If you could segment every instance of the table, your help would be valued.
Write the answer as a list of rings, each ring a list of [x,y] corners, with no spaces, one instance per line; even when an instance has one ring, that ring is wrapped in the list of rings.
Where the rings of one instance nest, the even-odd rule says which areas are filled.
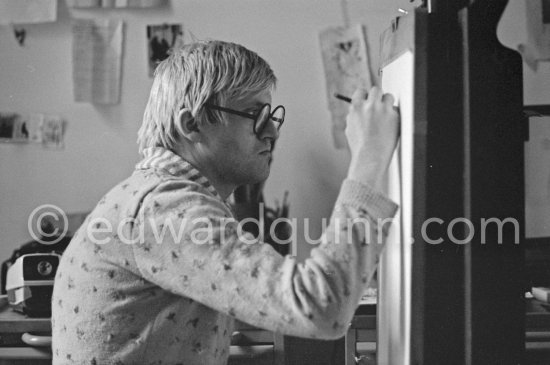
[[[51,323],[49,318],[29,318],[12,310],[9,306],[0,307],[0,365],[2,360],[10,360],[21,359],[38,361],[51,359],[51,352],[49,348],[42,348],[25,345],[21,340],[21,333],[30,332],[34,334],[51,332]],[[550,305],[529,298],[526,302],[526,350],[540,353],[544,351],[550,351]],[[366,343],[375,346],[376,340],[376,307],[371,305],[359,307],[351,323],[345,338],[345,350],[346,364],[354,364],[358,343]],[[245,324],[238,324],[237,329],[240,333],[235,339],[235,345],[249,345],[255,342],[270,342],[273,334],[268,331],[255,328]],[[275,347],[281,352],[280,339],[275,338]],[[240,351],[236,346],[233,350]]]
[[[13,311],[9,306],[5,305],[0,308],[0,360],[36,360],[36,363],[42,363],[46,360],[51,359],[51,351],[49,347],[34,347],[26,344],[21,340],[22,333],[45,334],[51,333],[51,324],[49,318],[30,318],[20,313]]]

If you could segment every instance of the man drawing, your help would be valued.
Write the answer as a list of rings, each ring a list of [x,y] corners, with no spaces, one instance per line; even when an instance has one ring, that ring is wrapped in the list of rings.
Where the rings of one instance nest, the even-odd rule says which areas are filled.
[[[54,364],[226,364],[234,319],[289,335],[332,340],[343,335],[373,274],[382,245],[378,243],[376,221],[393,216],[397,206],[377,191],[397,142],[398,118],[392,107],[393,98],[374,87],[365,101],[365,90],[355,91],[348,117],[347,134],[352,156],[348,175],[342,186],[329,226],[320,244],[302,264],[290,256],[283,256],[239,229],[226,200],[237,186],[260,182],[268,177],[272,148],[285,117],[284,107],[271,105],[276,79],[269,65],[255,53],[239,45],[217,41],[191,43],[176,51],[158,65],[138,140],[143,158],[132,175],[105,195],[76,234],[63,256],[56,276],[52,303],[53,351]],[[362,220],[371,224],[345,225],[350,219]]]

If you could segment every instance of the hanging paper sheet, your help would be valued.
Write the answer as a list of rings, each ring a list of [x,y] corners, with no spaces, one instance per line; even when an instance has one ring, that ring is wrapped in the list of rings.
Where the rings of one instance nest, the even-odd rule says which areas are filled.
[[[55,22],[57,14],[57,0],[0,0],[0,24],[27,24],[36,23]]]
[[[366,37],[366,28],[360,24],[352,27],[335,27],[326,29],[320,33],[320,42],[326,81],[328,104],[332,118],[332,128],[333,140],[336,148],[343,148],[347,146],[347,141],[344,133],[349,104],[333,97],[335,93],[351,96],[358,87],[370,89],[372,85]]]
[[[120,100],[121,66],[123,39],[123,22],[119,20],[96,19],[74,19],[73,24],[73,73],[74,97],[76,102],[88,102],[100,104],[117,104]]]

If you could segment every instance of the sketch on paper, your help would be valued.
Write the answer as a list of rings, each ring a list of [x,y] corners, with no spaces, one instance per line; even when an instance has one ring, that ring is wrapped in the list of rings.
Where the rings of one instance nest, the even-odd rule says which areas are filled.
[[[328,104],[332,119],[332,132],[335,148],[345,148],[347,144],[344,132],[346,124],[345,119],[350,105],[334,97],[335,93],[351,96],[357,87],[370,89],[372,84],[366,36],[366,28],[362,25],[357,25],[353,27],[332,27],[320,32],[320,43],[326,82]]]
[[[530,139],[525,145],[525,215],[526,229],[525,233],[527,238],[537,238],[550,236],[550,121],[548,117],[543,118],[531,118],[529,122],[530,135]]]

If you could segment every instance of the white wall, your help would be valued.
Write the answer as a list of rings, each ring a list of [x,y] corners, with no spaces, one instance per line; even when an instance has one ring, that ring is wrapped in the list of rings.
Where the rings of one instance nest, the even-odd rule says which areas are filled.
[[[68,122],[64,150],[46,150],[38,145],[0,144],[0,260],[4,259],[19,245],[31,239],[27,229],[27,217],[36,206],[48,203],[57,205],[67,212],[90,211],[100,197],[112,186],[130,174],[138,158],[135,141],[151,82],[147,74],[145,25],[160,23],[181,23],[199,38],[215,38],[240,43],[257,52],[269,61],[279,78],[279,86],[273,102],[284,104],[287,109],[287,119],[275,152],[272,173],[265,189],[268,206],[286,190],[290,191],[291,215],[299,219],[309,217],[312,223],[311,236],[316,238],[320,235],[321,218],[329,216],[348,162],[347,153],[333,148],[330,132],[330,124],[318,38],[319,31],[328,26],[342,25],[341,2],[334,0],[235,0],[231,1],[201,0],[172,1],[165,8],[142,10],[82,10],[68,9],[64,1],[60,0],[57,23],[25,26],[27,37],[24,47],[17,45],[9,26],[0,26],[0,112],[61,114]],[[120,18],[126,21],[121,104],[107,107],[73,102],[70,17],[91,18]],[[378,37],[396,15],[399,2],[407,5],[408,1],[367,1],[349,0],[348,5],[352,23],[360,21],[367,25],[373,63],[377,63]],[[300,241],[299,256],[303,257],[310,248]]]
[[[135,141],[151,82],[147,74],[145,25],[160,23],[181,23],[199,38],[215,38],[240,43],[257,52],[269,61],[279,78],[279,86],[273,100],[287,107],[287,119],[276,148],[271,176],[266,187],[266,197],[269,205],[286,190],[290,190],[291,216],[299,219],[311,217],[311,237],[317,238],[321,231],[321,218],[329,216],[348,162],[347,152],[333,149],[318,34],[325,27],[342,24],[341,1],[335,0],[173,0],[168,7],[148,10],[68,10],[64,1],[60,0],[57,23],[26,26],[27,36],[24,48],[17,45],[10,27],[0,26],[0,112],[60,114],[69,122],[63,151],[46,150],[36,145],[0,144],[0,260],[4,260],[17,246],[31,239],[27,229],[27,218],[35,207],[47,203],[58,205],[68,212],[91,210],[99,198],[116,183],[130,174],[138,158]],[[72,89],[71,30],[70,17],[91,18],[119,18],[125,21],[122,91],[120,105],[106,107],[74,102]],[[359,22],[366,24],[373,70],[377,70],[379,35],[398,14],[397,7],[411,7],[409,0],[347,0],[352,23]],[[525,74],[530,81],[526,88],[534,102],[550,103],[550,89],[540,85],[541,80],[548,80],[549,68],[546,64],[537,75]],[[310,248],[300,239],[298,249],[299,257],[305,257]]]

